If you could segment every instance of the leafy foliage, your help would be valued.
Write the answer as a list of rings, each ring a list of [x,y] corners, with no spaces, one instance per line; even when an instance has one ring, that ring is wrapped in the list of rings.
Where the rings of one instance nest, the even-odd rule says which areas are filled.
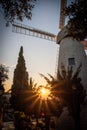
[[[79,77],[79,73],[81,68],[81,64],[80,64],[75,73],[73,70],[73,67],[71,66],[70,65],[67,69],[67,71],[64,66],[61,66],[61,71],[58,72],[58,79],[56,79],[49,75],[51,79],[51,80],[45,76],[43,75],[42,75],[47,82],[51,87],[51,95],[53,102],[56,105],[49,104],[50,107],[49,107],[52,111],[55,116],[56,113],[56,116],[60,116],[62,112],[63,107],[67,107],[70,113],[74,119],[75,121],[76,126],[76,130],[80,130],[80,106],[84,101],[86,95],[86,91],[85,91],[84,87],[81,82],[81,78]],[[52,107],[55,106],[57,107]]]
[[[3,84],[6,80],[7,78],[8,80],[8,69],[9,68],[5,67],[5,65],[0,64],[0,129],[2,129],[3,124],[2,120],[3,110],[3,98],[4,88],[4,84]]]
[[[79,74],[81,66],[80,64],[79,67],[78,67],[76,72],[74,74],[73,71],[73,67],[68,67],[68,70],[66,71],[64,66],[61,66],[61,72],[58,73],[58,77],[59,83],[52,88],[54,92],[54,95],[55,93],[57,97],[58,96],[64,105],[65,105],[72,109],[72,105],[77,105],[79,103],[80,106],[81,102],[82,104],[86,95],[86,91],[85,91],[83,86],[81,82],[81,77],[80,79]],[[78,103],[75,103],[76,102]]]
[[[6,79],[8,79],[8,75],[7,72],[8,74],[8,69],[9,68],[5,67],[6,66],[1,64],[0,67],[0,83],[5,82]]]
[[[23,21],[24,17],[30,20],[32,16],[32,10],[34,7],[36,0],[0,0],[0,4],[4,12],[4,16],[6,20],[7,24],[10,23],[11,23],[16,19],[21,20],[19,21]]]
[[[8,79],[8,69],[9,68],[5,67],[6,66],[1,64],[0,67],[0,90],[4,90],[3,86],[3,82],[7,81],[5,80]]]
[[[75,122],[76,130],[80,130],[80,106],[84,101],[86,94],[86,89],[85,91],[84,87],[81,82],[81,78],[79,76],[80,69],[81,67],[81,63],[74,74],[72,65],[70,68],[69,66],[67,72],[64,67],[65,66],[62,66],[61,71],[62,72],[59,72],[58,78],[60,82],[59,86],[58,84],[57,87],[53,90],[59,91],[58,94],[58,96],[64,106],[68,106],[67,107]]]
[[[64,14],[69,17],[68,25],[67,26],[69,35],[70,35],[79,40],[85,40],[83,39],[87,37],[87,14],[86,16],[87,12],[87,0],[75,0],[75,2],[72,2],[69,6],[64,9]]]

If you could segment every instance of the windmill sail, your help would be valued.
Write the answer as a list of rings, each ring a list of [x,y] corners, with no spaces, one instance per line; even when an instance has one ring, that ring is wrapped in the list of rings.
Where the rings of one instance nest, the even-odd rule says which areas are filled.
[[[60,16],[59,27],[61,30],[64,26],[65,22],[65,15],[63,14],[63,10],[66,6],[67,4],[67,0],[60,0]]]
[[[56,35],[42,30],[34,28],[34,27],[27,26],[23,24],[15,23],[13,23],[12,26],[12,32],[17,33],[28,35],[40,38],[52,41],[54,41],[55,43],[56,39]]]
[[[58,36],[52,33],[46,32],[42,30],[37,29],[32,27],[27,26],[23,24],[15,23],[13,23],[12,26],[12,32],[17,33],[18,33],[22,34],[36,37],[48,40],[55,42],[57,41],[55,40],[60,41],[61,40],[61,36],[60,37],[61,34],[61,32],[59,33],[60,35],[58,35]],[[83,44],[85,50],[87,50],[87,41],[80,42]],[[65,31],[64,34],[65,35],[66,35]]]

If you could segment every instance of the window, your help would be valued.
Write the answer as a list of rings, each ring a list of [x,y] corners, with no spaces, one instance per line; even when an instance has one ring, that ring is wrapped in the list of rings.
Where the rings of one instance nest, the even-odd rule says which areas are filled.
[[[68,60],[68,64],[71,65],[75,65],[75,58],[69,58]]]

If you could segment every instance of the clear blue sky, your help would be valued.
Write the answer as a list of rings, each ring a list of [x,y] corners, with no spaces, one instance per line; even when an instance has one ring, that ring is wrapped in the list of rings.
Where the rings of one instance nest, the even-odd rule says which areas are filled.
[[[34,37],[18,34],[12,32],[12,28],[11,26],[7,28],[5,27],[5,23],[3,17],[3,16],[0,12],[0,63],[4,64],[9,67],[9,79],[5,84],[5,89],[7,89],[11,87],[13,78],[13,74],[15,67],[17,63],[18,55],[20,48],[21,44],[23,46],[24,50],[24,56],[26,63],[27,70],[29,74],[29,77],[31,77],[39,84],[44,84],[44,81],[42,77],[40,77],[39,73],[41,73],[45,75],[47,75],[47,73],[50,73],[51,75],[55,75],[56,63],[57,51],[58,45],[54,42],[49,41]],[[32,20],[30,21],[24,20],[23,24],[31,26],[48,32],[56,34],[59,32],[59,0],[38,0],[38,1],[36,4],[34,9],[33,10]],[[19,20],[18,22],[20,23]]]

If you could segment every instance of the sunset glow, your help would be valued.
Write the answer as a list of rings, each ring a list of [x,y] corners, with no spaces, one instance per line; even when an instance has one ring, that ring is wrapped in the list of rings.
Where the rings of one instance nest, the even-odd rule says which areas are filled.
[[[42,87],[40,90],[40,92],[39,92],[42,99],[47,99],[47,98],[49,95],[50,94],[50,90],[47,88]]]

